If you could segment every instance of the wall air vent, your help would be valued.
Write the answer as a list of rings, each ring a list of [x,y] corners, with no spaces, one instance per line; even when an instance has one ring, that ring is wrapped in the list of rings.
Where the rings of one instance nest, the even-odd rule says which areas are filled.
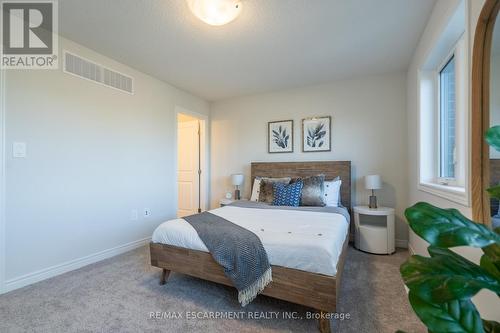
[[[133,78],[125,75],[118,72],[95,63],[71,53],[64,51],[64,72],[89,80],[93,81],[100,84],[132,94],[134,93],[133,86]]]

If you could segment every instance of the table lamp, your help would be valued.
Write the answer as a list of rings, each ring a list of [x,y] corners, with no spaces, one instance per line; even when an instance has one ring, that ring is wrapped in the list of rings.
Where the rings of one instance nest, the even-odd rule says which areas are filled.
[[[369,208],[372,209],[376,209],[377,207],[377,199],[374,193],[374,190],[379,189],[381,189],[382,185],[382,181],[380,175],[367,175],[369,176],[365,176],[365,185],[366,189],[372,190],[372,194],[369,198]]]
[[[239,187],[243,184],[244,179],[244,175],[242,174],[234,174],[231,176],[232,180],[232,185],[234,185],[236,187],[235,192],[235,200],[239,200],[241,199],[240,195],[240,191]]]

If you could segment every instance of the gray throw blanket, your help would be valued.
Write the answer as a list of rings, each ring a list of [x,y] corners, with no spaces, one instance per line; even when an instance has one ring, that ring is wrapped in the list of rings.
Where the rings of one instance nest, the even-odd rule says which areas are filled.
[[[269,263],[267,254],[259,238],[252,232],[244,228],[218,216],[207,212],[206,212],[185,217],[184,218],[196,231],[203,242],[217,263],[223,267],[225,275],[231,280],[238,291],[238,300],[243,307],[250,303],[272,280],[272,271]]]

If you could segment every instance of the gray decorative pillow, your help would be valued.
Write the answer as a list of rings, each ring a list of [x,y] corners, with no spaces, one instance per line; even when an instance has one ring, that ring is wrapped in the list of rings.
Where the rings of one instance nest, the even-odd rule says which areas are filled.
[[[325,175],[318,175],[316,176],[307,177],[303,179],[303,185],[301,199],[301,206],[325,206],[324,195],[324,185]]]
[[[262,177],[261,180],[260,184],[259,201],[260,202],[272,203],[274,198],[273,193],[273,183],[278,183],[289,184],[292,178],[288,177],[276,178],[268,178]]]

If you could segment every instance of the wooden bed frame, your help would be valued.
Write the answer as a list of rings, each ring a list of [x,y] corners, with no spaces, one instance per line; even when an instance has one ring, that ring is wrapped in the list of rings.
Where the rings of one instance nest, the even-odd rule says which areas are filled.
[[[346,236],[337,266],[337,276],[330,276],[277,266],[272,266],[273,281],[266,287],[261,294],[309,307],[320,312],[319,326],[320,332],[325,333],[330,332],[330,320],[325,318],[325,314],[335,312],[344,264],[350,235]],[[222,268],[212,257],[209,253],[157,243],[150,243],[151,265],[162,269],[160,284],[165,284],[171,270],[172,271],[231,286],[232,282],[225,276]],[[331,162],[290,162],[268,163],[251,163],[251,174],[252,184],[255,176],[270,177],[305,177],[324,173],[327,180],[340,176],[342,180],[341,195],[342,204],[350,210],[351,204],[351,161],[333,161]]]

